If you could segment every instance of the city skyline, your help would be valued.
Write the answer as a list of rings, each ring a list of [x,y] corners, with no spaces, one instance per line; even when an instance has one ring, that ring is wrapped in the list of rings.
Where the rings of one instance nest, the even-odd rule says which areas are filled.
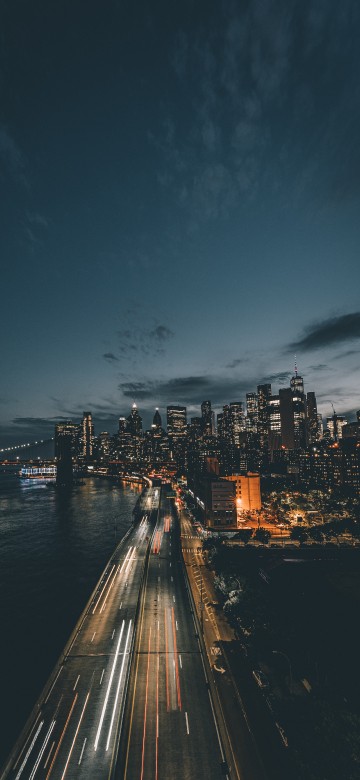
[[[354,0],[337,3],[253,0],[239,8],[234,2],[169,5],[162,1],[142,11],[109,0],[83,14],[83,3],[64,3],[61,8],[48,8],[42,1],[35,10],[21,1],[0,11],[2,33],[0,142],[2,327],[2,378],[0,396],[0,447],[46,436],[58,419],[80,418],[84,409],[91,409],[97,430],[105,429],[135,401],[148,422],[155,407],[186,403],[190,417],[208,397],[217,411],[225,403],[244,399],[259,383],[272,382],[274,392],[290,383],[295,357],[307,390],[314,390],[323,418],[335,410],[353,420],[360,406],[358,356],[360,329],[358,248],[360,241],[359,205],[360,63],[358,36],[360,9]]]

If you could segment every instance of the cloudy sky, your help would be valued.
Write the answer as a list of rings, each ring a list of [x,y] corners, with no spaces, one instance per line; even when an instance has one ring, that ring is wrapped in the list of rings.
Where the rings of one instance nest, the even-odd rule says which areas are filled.
[[[155,405],[163,412],[167,403],[185,403],[194,415],[201,401],[210,398],[217,409],[231,400],[241,400],[262,381],[272,381],[273,393],[290,381],[295,356],[307,390],[315,390],[323,415],[331,414],[330,401],[351,418],[360,405],[359,378],[360,300],[360,6],[357,0],[153,0],[105,0],[101,2],[4,0],[0,7],[0,199],[1,321],[0,446],[52,433],[54,421],[67,417],[79,419],[84,409],[93,410],[97,431],[116,429],[116,419],[136,401],[147,424]]]

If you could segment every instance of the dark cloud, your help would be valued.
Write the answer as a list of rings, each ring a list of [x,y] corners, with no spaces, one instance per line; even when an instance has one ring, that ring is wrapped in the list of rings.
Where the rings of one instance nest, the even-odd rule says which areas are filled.
[[[319,364],[309,366],[309,370],[316,372],[329,370],[329,366],[328,365],[319,363]]]
[[[151,390],[152,384],[150,380],[148,383],[144,382],[126,382],[119,385],[119,389],[121,390],[122,394],[125,398],[137,399],[141,400],[145,399],[152,398],[154,394],[152,388]]]
[[[143,401],[146,408],[174,403],[180,403],[192,408],[200,405],[203,400],[210,399],[215,407],[221,406],[230,401],[241,400],[245,392],[253,390],[255,384],[251,381],[236,380],[232,377],[221,377],[201,375],[195,376],[179,377],[157,381],[145,379],[141,381],[119,383],[119,389],[124,397],[133,400]]]
[[[224,368],[233,369],[237,367],[243,363],[246,362],[244,359],[238,358],[239,359],[234,359],[229,363]]]
[[[45,418],[39,417],[32,417],[15,417],[12,421],[13,424],[22,428],[47,429],[52,426],[54,426],[54,422],[55,422],[60,418],[56,417]]]
[[[102,357],[109,362],[114,362],[114,361],[118,362],[119,360],[119,358],[111,352],[107,352],[109,353],[104,353]]]
[[[149,337],[158,341],[163,342],[174,336],[174,334],[167,326],[163,325],[158,325],[154,330],[149,333]]]
[[[138,322],[135,321],[136,313],[132,312],[128,314],[131,322],[134,318],[134,323],[133,327],[127,327],[118,331],[117,334],[119,342],[118,351],[124,356],[128,356],[134,365],[139,360],[145,357],[154,357],[164,355],[166,343],[174,337],[174,333],[169,327],[164,324],[159,324],[155,323],[155,327],[139,327]]]
[[[353,312],[353,313],[330,318],[320,323],[310,326],[305,329],[305,334],[297,341],[289,345],[286,351],[308,351],[321,348],[325,348],[339,343],[360,338],[360,312]]]
[[[293,374],[293,373],[289,371],[287,372],[278,372],[270,375],[261,382],[259,380],[258,384],[267,383],[276,383],[278,382],[280,384],[289,383],[290,378]]]

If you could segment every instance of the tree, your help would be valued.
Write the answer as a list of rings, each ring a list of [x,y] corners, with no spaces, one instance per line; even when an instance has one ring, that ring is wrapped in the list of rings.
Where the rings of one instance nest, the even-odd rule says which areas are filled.
[[[264,544],[268,544],[269,540],[270,540],[271,534],[268,530],[262,527],[259,527],[255,532],[254,537],[256,540]]]
[[[237,532],[236,537],[237,538],[245,544],[247,544],[251,538],[253,534],[253,530],[250,528],[242,528]]]
[[[320,528],[316,526],[309,530],[309,535],[311,539],[317,542],[323,542],[324,540],[324,536],[323,532]]]
[[[300,544],[303,544],[309,537],[308,533],[304,528],[295,526],[291,529],[290,534],[290,538],[295,541],[299,541]]]

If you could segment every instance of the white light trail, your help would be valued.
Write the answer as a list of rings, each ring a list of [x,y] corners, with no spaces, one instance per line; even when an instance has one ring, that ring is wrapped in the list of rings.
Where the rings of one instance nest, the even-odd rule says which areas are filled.
[[[75,733],[71,746],[68,756],[61,779],[61,780],[65,780],[64,779],[67,769],[72,753],[77,737],[83,717],[88,701],[90,695],[90,691],[88,691],[82,711],[80,717]]]
[[[41,729],[44,724],[44,721],[41,721],[27,752],[18,772],[16,776],[15,780],[19,779],[25,766],[39,734]]]
[[[29,780],[33,780],[41,760],[44,753],[52,732],[56,722],[57,721],[53,720],[48,731],[41,749],[32,771],[29,777]]]
[[[115,563],[112,567],[101,592],[97,600],[93,610],[92,609],[92,614],[94,614],[98,605],[99,602],[106,587],[107,583],[110,578],[115,567]]]
[[[110,725],[108,735],[106,746],[106,750],[108,750],[113,726],[118,699],[120,688],[122,678],[129,640],[132,621],[130,619],[127,635],[125,647],[123,654],[123,658],[119,676],[118,684],[116,692],[115,700],[113,708],[112,716]]]
[[[94,745],[94,749],[97,750],[99,740],[106,709],[110,693],[110,690],[114,674],[117,661],[123,632],[125,624],[125,620],[123,620],[115,655],[110,677],[106,694],[102,711],[97,732],[95,741]]]

